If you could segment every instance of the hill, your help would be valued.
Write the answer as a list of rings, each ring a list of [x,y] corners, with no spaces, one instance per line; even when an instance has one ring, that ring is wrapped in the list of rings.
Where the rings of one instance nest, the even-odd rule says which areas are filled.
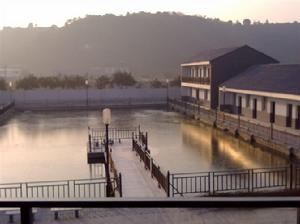
[[[244,24],[228,22],[196,16],[189,16],[173,13],[159,13],[153,14],[141,12],[124,16],[107,15],[101,16],[86,16],[85,18],[68,20],[64,26],[60,28],[55,26],[43,28],[39,27],[17,28],[6,28],[0,32],[0,36],[2,45],[0,49],[0,64],[6,64],[10,66],[20,66],[36,74],[56,74],[60,73],[97,74],[109,73],[119,68],[131,71],[136,77],[158,77],[173,76],[179,73],[179,64],[201,51],[212,48],[227,47],[247,44],[285,63],[300,63],[300,23],[275,24],[267,23]]]

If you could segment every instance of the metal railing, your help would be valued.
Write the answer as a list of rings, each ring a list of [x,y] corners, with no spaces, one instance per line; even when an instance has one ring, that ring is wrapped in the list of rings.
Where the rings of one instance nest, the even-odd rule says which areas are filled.
[[[112,172],[114,176],[115,182],[115,187],[114,192],[116,189],[119,193],[120,198],[121,197],[123,196],[122,193],[122,177],[121,173],[118,172],[113,159],[112,158],[111,154],[110,152],[109,156],[110,172]]]
[[[187,199],[185,198],[141,199],[134,198],[132,199],[121,199],[111,198],[91,200],[63,201],[53,201],[49,200],[41,201],[26,201],[22,200],[16,201],[0,201],[0,207],[7,208],[7,207],[20,208],[21,216],[21,224],[33,224],[32,208],[74,208],[78,207],[83,208],[153,208],[300,208],[300,197],[207,197],[205,198],[191,198]],[[299,220],[299,209],[297,211],[297,220]]]
[[[196,194],[209,193],[210,187],[210,175],[206,172],[202,172],[204,173],[198,172],[200,173],[182,173],[170,174],[170,179],[171,179],[170,183],[171,195],[173,197],[177,195],[183,196],[186,194]]]
[[[196,77],[186,76],[182,76],[181,79],[182,82],[193,83],[202,84],[209,85],[210,83],[210,78],[206,77],[208,78],[200,77]]]
[[[206,172],[186,173],[171,173],[169,182],[171,191],[170,196],[182,195],[180,196],[189,195],[216,195],[222,193],[256,192],[262,190],[266,190],[270,191],[273,189],[283,190],[288,189],[297,189],[300,185],[300,168],[296,166],[296,167],[291,166],[289,167],[263,168],[250,169]],[[296,169],[296,175],[290,175],[294,172]]]
[[[0,184],[0,199],[20,199],[18,198],[27,199],[63,199],[86,198],[101,198],[106,196],[106,187],[107,183],[105,178],[98,178],[96,179],[84,179],[72,180],[50,181],[29,182],[19,183],[10,183]],[[117,178],[111,178],[111,182],[114,186],[118,184]],[[119,191],[119,188],[114,188]]]
[[[112,140],[127,139],[131,139],[132,137],[132,133],[133,133],[137,134],[138,130],[137,126],[132,128],[109,128],[109,139]],[[89,135],[91,135],[92,140],[99,140],[99,142],[101,142],[106,139],[105,138],[106,133],[104,128],[89,128]]]
[[[146,171],[147,169],[151,172],[151,177],[156,179],[158,184],[158,187],[163,189],[166,193],[168,197],[170,193],[169,188],[169,170],[166,175],[164,173],[157,164],[155,164],[153,159],[150,154],[150,151],[145,149],[147,148],[145,146],[142,142],[138,142],[140,138],[134,138],[134,136],[133,135],[132,142],[132,150],[136,152],[136,154],[144,164]]]

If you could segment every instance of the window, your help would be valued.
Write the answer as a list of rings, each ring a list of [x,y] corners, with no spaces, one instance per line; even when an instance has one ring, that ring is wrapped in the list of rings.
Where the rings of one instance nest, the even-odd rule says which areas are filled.
[[[204,99],[207,100],[208,100],[208,90],[204,90]]]
[[[292,125],[292,112],[293,106],[292,104],[288,104],[287,106],[287,110],[286,123],[286,127],[291,127]]]
[[[250,105],[250,95],[246,95],[246,107],[249,107]]]
[[[256,119],[257,117],[257,99],[255,99],[257,98],[253,99],[253,105],[252,114],[252,118]]]
[[[270,123],[275,123],[275,118],[276,110],[275,112],[276,106],[276,104],[273,100],[270,105]]]

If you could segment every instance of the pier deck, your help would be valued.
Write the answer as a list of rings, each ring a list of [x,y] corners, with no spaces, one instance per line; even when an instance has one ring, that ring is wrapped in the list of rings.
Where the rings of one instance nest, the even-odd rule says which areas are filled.
[[[166,197],[165,192],[161,189],[158,188],[157,183],[153,178],[152,180],[150,173],[146,171],[143,165],[139,160],[139,159],[132,150],[131,140],[123,140],[121,144],[117,143],[112,146],[112,157],[115,163],[117,170],[122,173],[123,197]]]

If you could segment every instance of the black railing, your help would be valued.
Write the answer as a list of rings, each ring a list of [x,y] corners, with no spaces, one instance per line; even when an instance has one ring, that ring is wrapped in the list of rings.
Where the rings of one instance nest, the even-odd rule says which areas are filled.
[[[170,182],[171,196],[174,196],[173,197],[177,195],[183,196],[186,194],[196,194],[209,193],[210,187],[210,177],[208,173],[206,172],[200,173],[202,172],[198,173],[184,173],[170,174]]]
[[[110,172],[112,172],[113,173],[116,185],[114,191],[114,193],[116,189],[119,193],[120,198],[121,197],[123,196],[122,193],[122,177],[121,173],[118,172],[113,159],[112,160],[111,152],[109,155]]]
[[[109,128],[109,139],[112,140],[130,139],[131,139],[133,133],[137,134],[138,130],[137,126],[133,128]],[[92,140],[99,140],[100,143],[104,141],[105,139],[105,135],[106,135],[104,127],[103,129],[95,128],[89,128],[89,135],[90,135]]]
[[[141,142],[139,142],[139,138],[134,138],[134,136],[133,135],[132,142],[132,150],[136,152],[136,155],[139,156],[141,162],[143,162],[146,170],[148,169],[151,173],[151,177],[156,179],[158,184],[158,187],[163,189],[166,193],[168,197],[170,193],[169,188],[169,173],[168,171],[165,175],[164,173],[157,164],[155,164],[153,159],[150,154],[150,151],[146,149],[145,145]]]
[[[206,198],[193,198],[185,199],[187,198],[151,199],[139,199],[135,198],[131,199],[124,199],[108,198],[100,200],[62,201],[39,201],[0,201],[0,207],[7,208],[7,207],[16,208],[20,208],[21,214],[21,224],[33,224],[32,208],[75,208],[77,207],[84,208],[158,208],[300,208],[300,197],[213,197],[215,198],[209,197]],[[297,218],[298,220],[299,214],[299,209],[297,209]]]
[[[27,199],[61,199],[84,198],[101,198],[106,196],[106,187],[107,183],[105,178],[98,178],[96,179],[85,179],[73,180],[51,181],[30,182],[20,183],[14,183],[0,184],[0,199],[20,199],[18,198]],[[111,181],[114,186],[118,184],[118,178],[112,178]],[[115,187],[116,190],[120,191],[120,188]]]
[[[170,174],[170,180],[169,180],[171,192],[170,196],[182,195],[180,196],[189,195],[217,195],[221,193],[228,193],[251,192],[263,190],[267,190],[269,191],[273,189],[283,190],[288,189],[297,189],[300,185],[300,168],[291,166],[289,167],[265,168],[249,169],[237,170],[208,172],[188,173],[174,173]],[[294,172],[295,172],[295,175],[288,175]]]
[[[241,191],[245,190],[250,191],[250,175],[251,171],[249,170],[237,170],[233,171],[222,171],[212,172],[212,179],[213,177],[212,184],[212,189],[210,189],[210,193],[214,194],[222,192],[226,192],[235,191],[233,192]]]
[[[202,84],[209,85],[210,83],[210,78],[196,77],[186,76],[182,76],[181,81],[184,82],[191,83]]]

